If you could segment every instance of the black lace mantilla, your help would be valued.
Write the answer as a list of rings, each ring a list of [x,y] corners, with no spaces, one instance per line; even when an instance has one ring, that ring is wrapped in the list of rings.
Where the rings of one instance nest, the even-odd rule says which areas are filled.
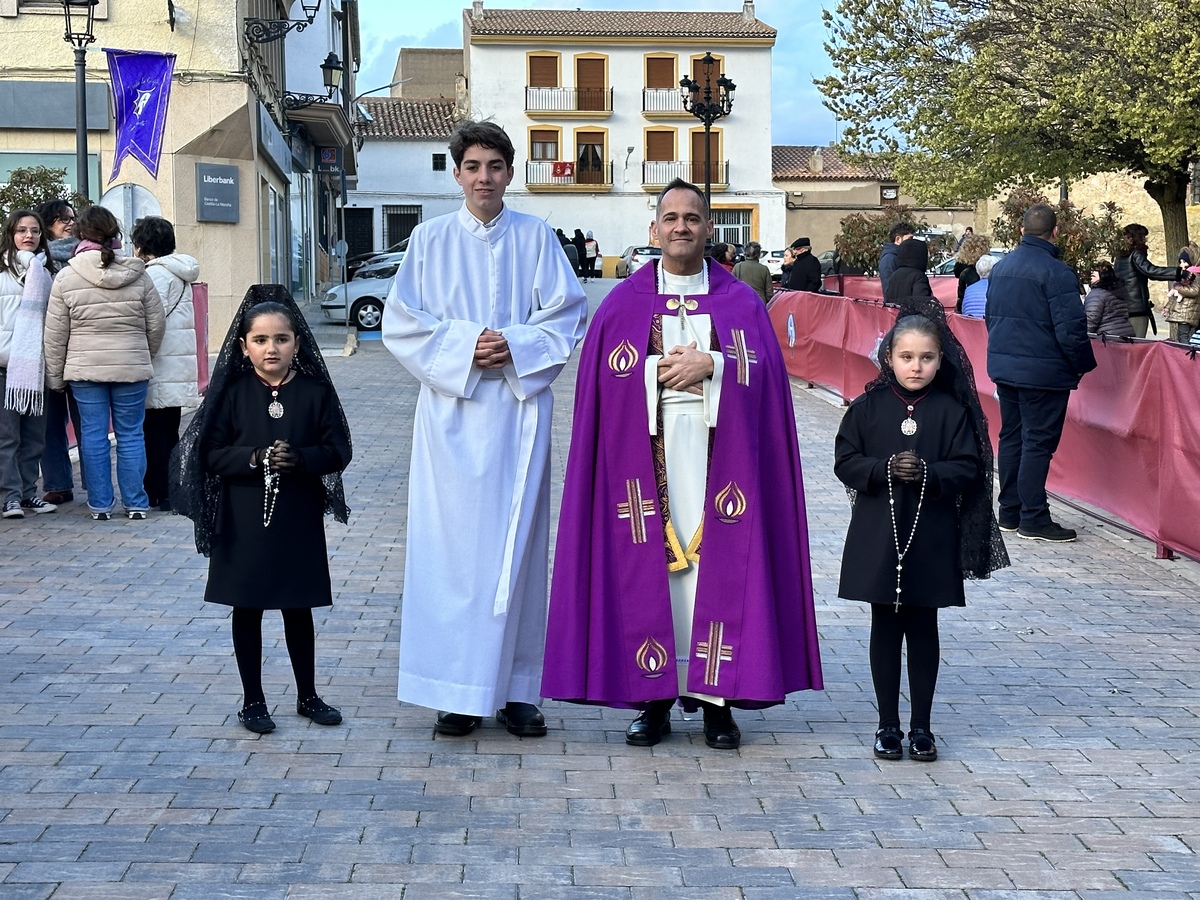
[[[949,327],[944,310],[939,301],[922,298],[907,298],[899,301],[897,320],[910,315],[921,315],[933,321],[938,329],[944,358],[935,379],[968,410],[981,462],[982,478],[959,496],[960,556],[964,578],[974,580],[987,579],[993,571],[1009,566],[1010,561],[992,507],[994,487],[994,457],[990,441],[987,419],[979,400],[972,366],[964,349]],[[864,392],[888,384],[896,384],[895,376],[887,360],[893,332],[889,331],[879,348],[880,374],[865,386]],[[852,505],[855,499],[855,491],[850,491]]]
[[[220,479],[206,471],[200,452],[201,439],[222,402],[228,386],[240,375],[253,368],[242,352],[238,336],[239,324],[247,311],[257,304],[270,301],[282,304],[290,309],[298,330],[295,369],[320,382],[332,386],[332,382],[316,341],[302,313],[286,289],[281,284],[252,285],[234,316],[212,372],[205,397],[170,458],[169,485],[172,511],[193,520],[197,552],[210,556],[221,490]],[[341,473],[337,472],[322,476],[326,499],[325,514],[332,514],[338,522],[347,523],[349,514]],[[350,432],[344,411],[335,391],[334,401],[349,443]]]

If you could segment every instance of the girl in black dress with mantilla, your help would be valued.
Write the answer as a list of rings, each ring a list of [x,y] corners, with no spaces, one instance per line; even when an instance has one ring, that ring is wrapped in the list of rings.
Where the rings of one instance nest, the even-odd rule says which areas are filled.
[[[881,375],[848,407],[835,442],[835,473],[851,493],[853,509],[842,562],[838,597],[871,603],[870,660],[880,719],[873,751],[878,758],[894,760],[904,756],[899,711],[902,645],[906,642],[911,708],[908,755],[914,760],[933,761],[938,753],[929,722],[940,657],[937,609],[965,605],[964,578],[983,578],[1009,563],[992,510],[992,455],[987,428],[966,355],[947,327],[941,307],[922,302],[920,312],[902,309],[896,324],[880,345]]]
[[[235,321],[213,376],[210,389],[172,464],[174,505],[177,493],[185,495],[178,509],[196,522],[197,550],[211,557],[205,601],[231,606],[233,645],[244,692],[244,705],[237,718],[250,732],[267,733],[276,728],[265,701],[261,677],[263,610],[281,609],[287,646],[297,686],[297,713],[325,726],[341,723],[341,713],[316,695],[313,608],[333,604],[323,520],[327,510],[344,522],[347,513],[339,475],[353,455],[342,408],[312,338],[296,306],[280,288],[276,299],[256,303],[262,292],[252,291]],[[203,485],[202,491],[184,489],[189,483]]]

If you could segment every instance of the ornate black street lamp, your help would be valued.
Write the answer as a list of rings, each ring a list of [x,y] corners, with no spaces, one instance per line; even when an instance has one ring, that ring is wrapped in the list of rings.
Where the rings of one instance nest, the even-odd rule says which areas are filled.
[[[327,90],[326,95],[295,93],[284,93],[283,101],[286,110],[299,110],[331,99],[335,90],[340,86],[345,68],[335,53],[330,52],[320,67],[322,71],[323,83]]]
[[[321,0],[301,0],[301,7],[306,18],[299,20],[277,19],[267,19],[248,17],[244,20],[244,35],[247,42],[253,44],[269,43],[280,39],[293,29],[300,32],[313,23],[321,4]]]
[[[718,61],[707,51],[701,61],[704,81],[701,85],[686,75],[679,81],[684,109],[702,121],[705,129],[704,164],[705,196],[706,202],[710,202],[712,177],[711,160],[711,130],[713,122],[730,114],[736,85],[721,72],[714,82],[713,73]]]
[[[95,8],[99,0],[62,0],[65,22],[64,40],[74,47],[76,90],[76,139],[77,193],[85,198],[89,194],[87,128],[86,75],[86,47],[95,40],[94,33]]]

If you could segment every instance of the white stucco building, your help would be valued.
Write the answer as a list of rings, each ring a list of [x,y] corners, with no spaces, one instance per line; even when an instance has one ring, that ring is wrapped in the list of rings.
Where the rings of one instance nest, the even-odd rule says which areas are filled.
[[[705,130],[701,121],[684,110],[678,82],[686,74],[703,85],[705,79],[700,60],[707,51],[718,60],[710,78],[724,74],[738,85],[731,114],[713,124],[709,146],[713,212],[719,240],[741,243],[753,239],[769,247],[785,243],[785,194],[772,185],[771,132],[771,55],[777,31],[756,18],[752,1],[735,12],[663,12],[487,8],[480,0],[464,11],[464,57],[471,119],[496,121],[511,135],[516,149],[515,176],[507,195],[514,208],[539,216],[570,235],[575,228],[593,231],[606,256],[616,256],[628,245],[647,242],[658,190],[676,176],[704,185]]]
[[[350,192],[345,214],[350,256],[374,249],[385,249],[409,235],[417,223],[456,210],[462,203],[462,193],[453,177],[453,166],[447,144],[455,123],[456,107],[454,99],[421,99],[383,98],[362,100],[359,127],[364,140],[359,153],[359,175],[356,189]]]

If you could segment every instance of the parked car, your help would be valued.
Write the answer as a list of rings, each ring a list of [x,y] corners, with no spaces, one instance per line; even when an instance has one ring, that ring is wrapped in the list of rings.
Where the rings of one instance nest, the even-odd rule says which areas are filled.
[[[394,280],[393,276],[385,278],[355,279],[344,285],[336,285],[327,292],[322,300],[321,309],[326,318],[345,323],[347,319],[347,304],[349,304],[349,321],[360,331],[375,331],[381,329],[384,304]]]
[[[821,270],[822,276],[827,276],[834,273],[835,266],[837,261],[837,254],[836,250],[827,250],[819,254],[818,258],[821,264]]]
[[[353,279],[390,278],[394,276],[405,256],[407,251],[377,255],[369,260],[354,274]]]
[[[759,260],[769,269],[773,281],[780,281],[782,277],[782,268],[785,250],[775,250],[764,254]]]
[[[952,256],[939,263],[930,267],[927,274],[942,275],[953,275],[956,259]],[[1001,258],[1009,252],[1007,248],[994,247],[989,250],[989,254],[997,259]]]
[[[629,246],[616,263],[616,277],[621,278],[629,276],[653,257],[661,257],[662,251],[660,247],[650,246]]]
[[[347,270],[349,278],[353,278],[360,268],[381,256],[406,250],[409,242],[409,238],[405,238],[381,251],[373,251],[352,256],[347,259]]]

